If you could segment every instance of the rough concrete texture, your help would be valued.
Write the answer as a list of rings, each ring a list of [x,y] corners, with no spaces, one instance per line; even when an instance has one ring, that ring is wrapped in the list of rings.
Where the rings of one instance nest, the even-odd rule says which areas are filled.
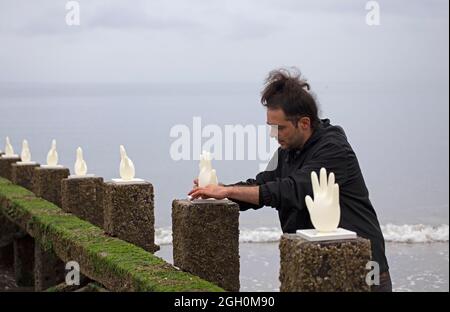
[[[19,231],[19,227],[10,221],[7,217],[0,213],[0,265],[8,266],[12,266],[14,259],[14,252],[13,247],[14,235]]]
[[[8,158],[2,158],[0,155],[0,176],[10,180],[12,179],[12,164],[13,164],[21,160],[20,157]]]
[[[368,272],[365,267],[367,262],[371,260],[371,248],[370,241],[362,238],[350,240],[315,242],[309,242],[294,234],[284,234],[281,238],[279,247],[280,249],[280,274],[279,278],[281,283],[280,291],[285,292],[341,292],[370,291],[369,287],[365,281],[365,277]]]
[[[32,191],[32,185],[34,173],[35,168],[41,166],[38,164],[21,164],[13,163],[11,169],[11,178],[13,183],[21,186],[27,189]]]
[[[104,187],[103,178],[99,177],[88,177],[84,178],[71,178],[62,180],[62,209],[67,212],[69,212],[101,228],[104,226],[103,209]]]
[[[63,262],[50,250],[45,250],[39,243],[35,243],[35,264],[34,271],[35,291],[43,291],[49,288],[59,284],[65,280],[65,266]]]
[[[229,201],[224,202],[195,204],[186,200],[174,200],[172,207],[173,255],[174,265],[185,271],[189,272],[218,285],[228,291],[239,291],[240,286],[239,277],[240,268],[239,259],[239,208],[236,203]]]
[[[147,182],[134,184],[119,184],[108,182],[105,186],[104,215],[104,228],[107,233],[111,235],[141,247],[150,252],[158,251],[160,247],[154,244],[154,196],[152,184]]]
[[[61,208],[61,181],[69,176],[70,172],[68,168],[50,168],[36,167],[35,170],[33,180],[33,191],[37,196],[42,198],[53,203]]]
[[[19,227],[17,226],[1,213],[0,214],[0,248],[7,246],[13,243],[15,233],[19,231]]]
[[[27,235],[23,235],[20,237],[16,237],[14,240],[14,261],[15,281],[18,286],[30,287],[34,285],[34,244],[34,240],[31,236]]]

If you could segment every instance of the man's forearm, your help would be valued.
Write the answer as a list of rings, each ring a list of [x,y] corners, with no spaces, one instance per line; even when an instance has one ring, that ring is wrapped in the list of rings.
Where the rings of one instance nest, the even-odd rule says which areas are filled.
[[[259,186],[229,186],[227,191],[228,195],[226,196],[231,199],[235,199],[241,201],[249,203],[256,205],[259,205]]]

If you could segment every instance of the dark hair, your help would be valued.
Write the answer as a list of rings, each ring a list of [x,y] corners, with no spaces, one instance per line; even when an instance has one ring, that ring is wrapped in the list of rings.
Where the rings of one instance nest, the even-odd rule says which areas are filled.
[[[299,70],[295,67],[290,71],[287,69],[283,68],[269,72],[269,75],[265,81],[265,85],[260,102],[269,109],[274,109],[281,108],[289,121],[290,120],[297,128],[297,122],[302,117],[309,117],[311,122],[311,127],[315,128],[319,122],[317,102],[309,91],[310,87],[306,80],[302,78]]]

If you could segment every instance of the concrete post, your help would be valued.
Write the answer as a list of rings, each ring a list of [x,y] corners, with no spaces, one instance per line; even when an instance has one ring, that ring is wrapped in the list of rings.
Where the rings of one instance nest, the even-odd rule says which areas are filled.
[[[28,190],[33,191],[32,185],[35,169],[35,168],[40,166],[39,164],[35,163],[25,163],[17,162],[13,164],[12,163],[11,175],[12,181],[13,183],[21,186],[28,189]]]
[[[281,283],[280,291],[285,292],[339,292],[370,291],[370,288],[365,279],[367,273],[366,266],[367,262],[371,260],[371,246],[370,241],[362,238],[347,240],[343,240],[316,242],[307,241],[295,234],[283,234],[280,241],[280,274],[279,278]]]
[[[3,155],[1,156],[0,157],[0,176],[9,180],[12,180],[12,174],[11,176],[12,170],[11,165],[21,160],[21,158],[19,157],[7,157]]]
[[[186,200],[173,200],[172,210],[173,252],[174,265],[185,271],[189,272],[218,285],[228,291],[239,291],[240,286],[239,277],[240,268],[239,257],[239,208],[237,204],[229,200],[224,201],[196,203]]]
[[[69,176],[70,172],[68,168],[45,167],[41,166],[34,169],[33,186],[33,191],[37,196],[42,198],[53,203],[61,208],[61,181]]]
[[[14,236],[19,230],[18,226],[13,223],[5,216],[0,212],[0,264],[7,266],[12,266],[14,259],[14,255],[13,246]]]
[[[82,219],[87,221],[101,228],[105,227],[104,226],[103,208],[104,188],[103,178],[99,177],[84,177],[80,178],[76,177],[74,178],[70,177],[67,179],[62,179],[62,209],[75,215]]]
[[[17,236],[14,240],[14,267],[16,284],[19,286],[30,287],[34,286],[34,258],[35,246],[34,239],[30,236],[24,233],[23,235]]]
[[[65,280],[65,266],[63,262],[50,250],[45,250],[39,243],[35,243],[35,262],[34,271],[35,291],[43,291],[50,287],[57,285]]]
[[[104,228],[107,233],[111,235],[141,247],[150,252],[158,251],[160,247],[154,244],[154,196],[152,184],[147,182],[123,184],[124,183],[106,182],[105,187],[104,214]]]

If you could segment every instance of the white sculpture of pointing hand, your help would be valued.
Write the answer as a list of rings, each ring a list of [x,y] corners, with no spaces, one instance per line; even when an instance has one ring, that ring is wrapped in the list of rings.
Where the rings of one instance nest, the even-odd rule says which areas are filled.
[[[81,147],[78,147],[76,153],[76,160],[74,168],[75,170],[75,174],[78,176],[85,176],[87,173],[87,165],[83,157],[83,152]]]
[[[5,151],[5,155],[8,156],[13,156],[14,154],[14,150],[10,142],[10,141],[9,137],[6,137]]]
[[[22,147],[21,158],[22,162],[31,162],[31,154],[27,140],[23,140]]]
[[[56,140],[52,140],[52,145],[47,155],[47,165],[50,166],[57,166],[58,164],[58,155],[56,147]]]
[[[127,155],[126,151],[123,145],[121,145],[120,148],[121,159],[120,166],[120,176],[122,180],[128,181],[133,180],[135,176],[135,169],[134,165],[132,161]]]
[[[305,197],[306,204],[313,224],[317,231],[322,232],[331,232],[336,231],[340,221],[339,189],[339,185],[335,183],[335,177],[334,173],[330,173],[327,182],[327,176],[326,169],[322,168],[320,171],[320,184],[316,172],[312,171],[311,176],[314,200],[309,196]]]
[[[212,163],[211,165],[212,157],[211,153],[205,151],[204,150],[200,156],[200,165],[199,163],[200,172],[198,178],[198,186],[201,187],[205,187],[209,185],[218,185],[218,180],[216,170],[212,169]]]

